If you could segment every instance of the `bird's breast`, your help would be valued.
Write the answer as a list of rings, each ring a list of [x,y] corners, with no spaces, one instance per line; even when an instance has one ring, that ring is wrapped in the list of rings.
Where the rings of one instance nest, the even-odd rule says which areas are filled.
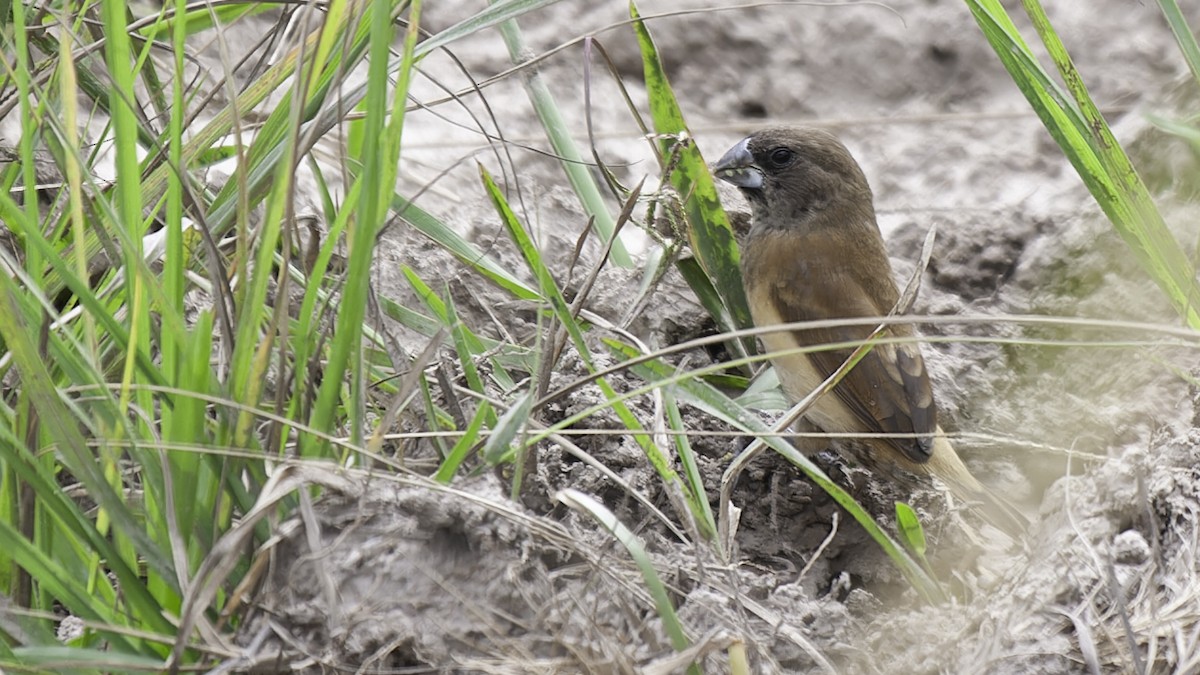
[[[795,331],[789,330],[764,332],[760,338],[776,370],[784,391],[792,401],[800,401],[820,385],[826,377],[817,370],[806,353],[796,352],[802,345],[798,342]],[[809,411],[806,416],[827,432],[848,432],[861,431],[855,417],[834,394],[830,393],[821,398]],[[755,325],[761,328],[780,325],[786,322],[775,307],[769,287],[750,285],[746,291]]]

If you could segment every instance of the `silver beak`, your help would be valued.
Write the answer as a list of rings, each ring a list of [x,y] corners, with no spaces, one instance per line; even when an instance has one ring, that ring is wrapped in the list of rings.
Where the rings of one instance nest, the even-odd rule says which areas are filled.
[[[713,167],[714,173],[717,177],[742,189],[760,189],[763,185],[764,176],[761,169],[754,163],[754,159],[748,147],[750,139],[746,138],[739,142],[724,154]]]

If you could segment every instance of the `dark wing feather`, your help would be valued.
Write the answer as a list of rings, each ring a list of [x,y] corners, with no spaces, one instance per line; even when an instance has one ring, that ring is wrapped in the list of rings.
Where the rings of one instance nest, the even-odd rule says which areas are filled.
[[[865,431],[876,433],[922,434],[917,438],[898,438],[882,439],[914,462],[924,462],[930,458],[937,421],[932,389],[918,345],[914,343],[899,344],[878,344],[850,371],[833,391],[863,424]],[[851,277],[824,270],[819,278],[794,279],[794,283],[776,286],[771,290],[780,315],[795,321],[811,321],[840,318],[882,316],[892,309],[874,307],[867,291]],[[860,325],[800,330],[794,332],[800,345],[814,345],[860,341],[869,337],[875,326]],[[823,376],[828,377],[852,354],[853,348],[809,352],[809,359]],[[893,335],[911,335],[911,328],[898,326],[890,329]]]

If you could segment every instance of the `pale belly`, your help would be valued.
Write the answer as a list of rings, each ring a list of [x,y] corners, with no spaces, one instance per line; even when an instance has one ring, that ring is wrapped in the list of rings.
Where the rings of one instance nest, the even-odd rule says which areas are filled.
[[[800,401],[820,385],[826,379],[812,365],[807,355],[802,353],[787,353],[799,347],[791,330],[761,334],[760,338],[767,350],[775,367],[784,390],[793,403]],[[826,432],[841,433],[860,432],[864,430],[851,411],[845,407],[832,391],[822,396],[805,416]],[[755,324],[760,327],[778,325],[784,322],[771,308],[771,302],[752,302],[751,306]]]

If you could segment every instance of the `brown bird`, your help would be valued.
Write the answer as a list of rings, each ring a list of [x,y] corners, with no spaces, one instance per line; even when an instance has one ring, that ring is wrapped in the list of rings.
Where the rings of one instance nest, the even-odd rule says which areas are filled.
[[[900,296],[874,212],[871,190],[860,167],[837,137],[821,130],[778,127],[758,131],[731,148],[714,167],[718,177],[740,188],[752,207],[752,226],[741,251],[743,280],[754,322],[759,327],[805,321],[888,316]],[[918,343],[876,344],[833,390],[808,410],[807,418],[828,433],[910,434],[906,437],[856,439],[843,449],[888,479],[904,479],[895,469],[941,479],[954,495],[977,508],[988,521],[1013,535],[1023,531],[1028,522],[1015,508],[986,489],[971,475],[938,424],[933,392]],[[874,325],[859,325],[770,332],[761,336],[788,396],[798,401],[815,389],[849,357],[853,348],[794,353],[800,347],[863,341],[874,331]],[[896,324],[887,329],[891,337],[913,337],[912,326]]]

